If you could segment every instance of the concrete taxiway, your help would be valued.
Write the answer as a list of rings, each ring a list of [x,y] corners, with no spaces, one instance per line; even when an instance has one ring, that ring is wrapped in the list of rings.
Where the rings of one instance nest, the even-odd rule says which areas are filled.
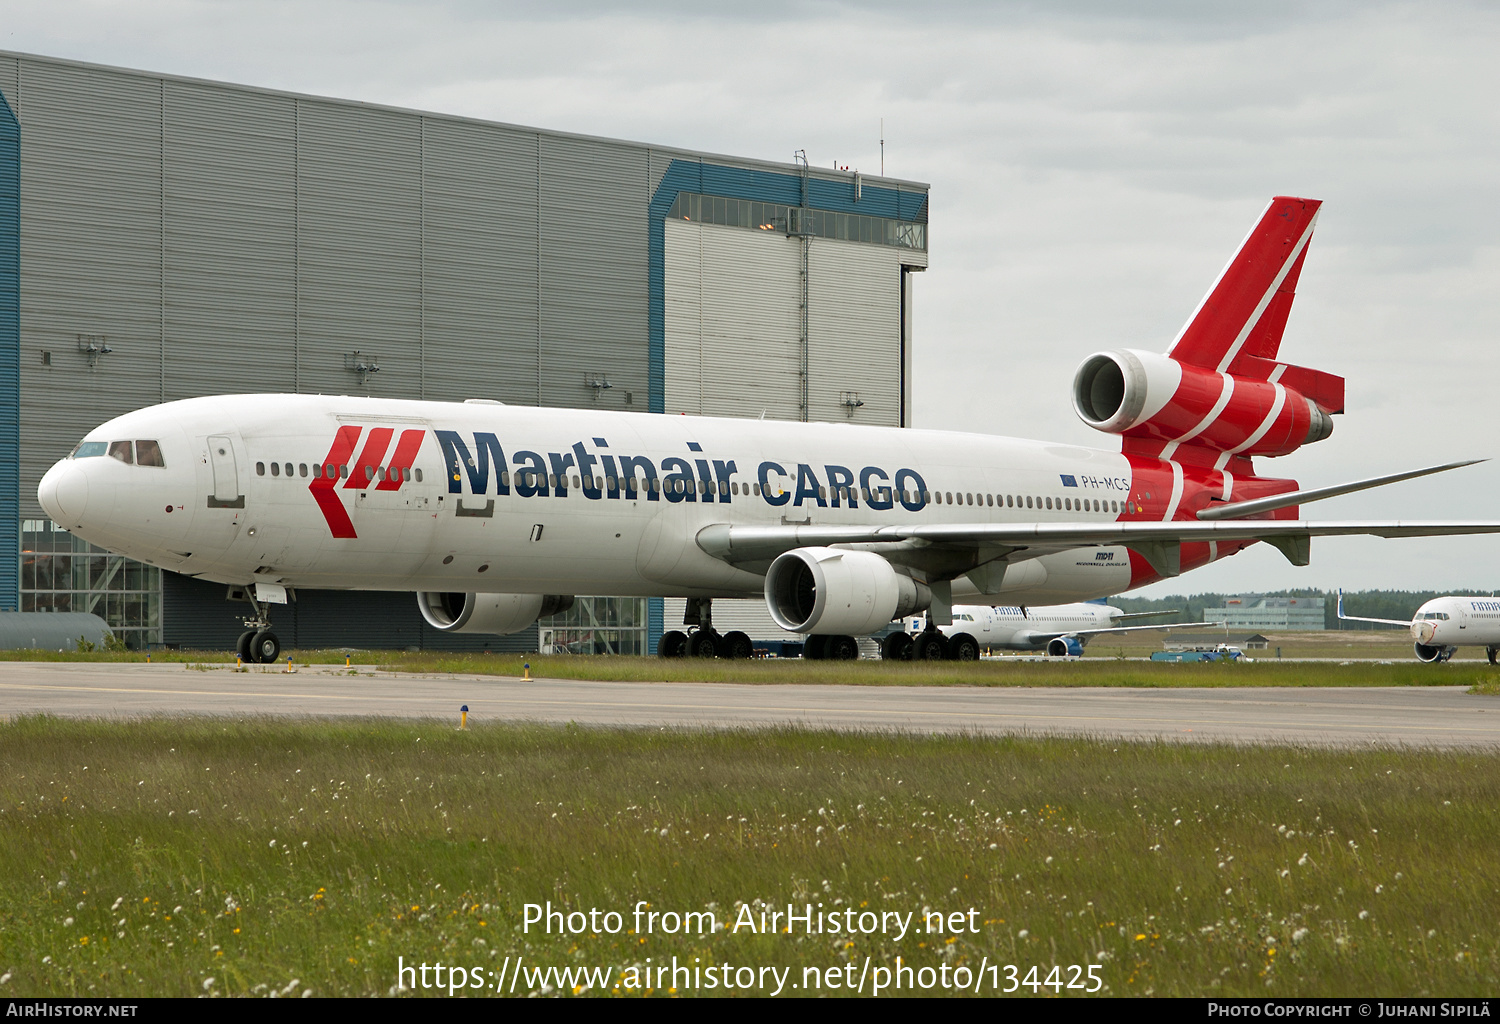
[[[1051,734],[1187,741],[1269,742],[1313,745],[1500,746],[1500,699],[1468,695],[1462,687],[1131,689],[762,685],[598,682],[485,676],[417,675],[312,665],[291,674],[268,667],[238,673],[230,667],[203,670],[171,665],[0,662],[0,716],[42,713],[73,717],[125,718],[166,715],[457,718],[460,706],[469,705],[471,723],[518,721],[633,727],[735,728],[773,725],[897,731]]]

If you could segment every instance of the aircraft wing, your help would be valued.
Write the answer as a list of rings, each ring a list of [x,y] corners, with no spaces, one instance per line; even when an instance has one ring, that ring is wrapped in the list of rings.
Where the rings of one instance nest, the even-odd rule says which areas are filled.
[[[713,524],[698,531],[697,545],[712,556],[753,571],[761,571],[780,554],[797,548],[819,546],[856,546],[880,553],[893,562],[952,578],[995,561],[1015,561],[1073,548],[1124,545],[1144,557],[1160,577],[1180,576],[1180,543],[1261,540],[1279,549],[1293,565],[1308,565],[1311,537],[1371,535],[1386,538],[1445,536],[1500,533],[1500,520],[1430,521],[1175,520],[1166,522],[991,523],[891,526],[745,525]]]
[[[1337,617],[1341,620],[1366,622],[1404,627],[1409,627],[1413,624],[1411,620],[1394,620],[1379,618],[1360,617],[1345,615],[1342,610],[1343,591],[1339,588],[1336,607]]]

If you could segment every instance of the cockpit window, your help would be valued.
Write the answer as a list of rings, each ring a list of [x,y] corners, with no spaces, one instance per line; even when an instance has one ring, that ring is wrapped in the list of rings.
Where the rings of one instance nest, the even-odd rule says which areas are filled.
[[[163,468],[164,462],[158,442],[154,440],[137,440],[135,444],[137,465],[144,466]]]
[[[130,441],[114,441],[109,443],[108,455],[126,464],[133,464],[133,458],[132,445]]]
[[[92,442],[82,442],[75,448],[72,454],[72,458],[82,458],[97,457],[105,455],[108,447],[107,443],[99,441]]]

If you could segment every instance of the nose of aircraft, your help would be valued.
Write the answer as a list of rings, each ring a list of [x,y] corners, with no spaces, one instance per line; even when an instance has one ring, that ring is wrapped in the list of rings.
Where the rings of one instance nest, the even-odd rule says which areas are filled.
[[[65,460],[55,464],[43,477],[38,488],[38,500],[42,507],[53,520],[61,525],[68,526],[75,524],[80,520],[87,504],[88,494],[88,483],[86,474],[73,460]]]

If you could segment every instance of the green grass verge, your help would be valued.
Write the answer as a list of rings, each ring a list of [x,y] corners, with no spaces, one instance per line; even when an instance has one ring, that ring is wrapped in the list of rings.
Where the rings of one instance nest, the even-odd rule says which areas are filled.
[[[802,968],[873,967],[964,968],[1010,963],[1044,981],[1053,965],[1096,964],[1110,995],[1492,995],[1500,983],[1500,898],[1493,866],[1500,827],[1500,754],[1380,750],[1346,752],[1033,739],[895,736],[804,731],[664,732],[489,726],[462,733],[428,723],[157,720],[123,723],[26,718],[0,727],[0,995],[387,994],[397,982],[397,960],[500,972],[519,955],[527,966],[611,968],[610,995],[627,967],[664,964],[792,969],[787,984],[807,984]],[[549,902],[568,911],[619,911],[628,930],[637,900],[660,912],[712,911],[732,924],[738,905],[914,913],[907,936],[717,933],[696,935],[522,932],[524,905]],[[921,933],[923,910],[968,913],[979,932]]]
[[[1098,657],[1058,663],[1027,660],[919,663],[802,661],[798,659],[741,661],[683,659],[667,660],[651,657],[375,652],[353,654],[354,665],[417,674],[497,675],[519,677],[525,665],[539,678],[636,682],[713,682],[750,684],[1083,687],[1391,686],[1472,685],[1500,681],[1500,669],[1481,661],[1426,665],[1411,659],[1389,664],[1257,661],[1249,663],[1152,663]],[[59,662],[144,663],[145,654],[5,651],[6,660]],[[151,654],[154,664],[234,665],[234,656],[216,652],[164,651]],[[345,654],[339,651],[291,652],[295,664],[344,664]]]

